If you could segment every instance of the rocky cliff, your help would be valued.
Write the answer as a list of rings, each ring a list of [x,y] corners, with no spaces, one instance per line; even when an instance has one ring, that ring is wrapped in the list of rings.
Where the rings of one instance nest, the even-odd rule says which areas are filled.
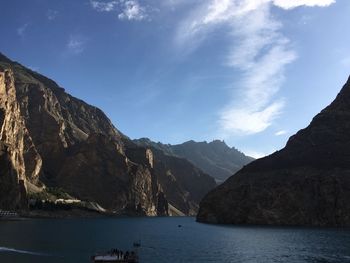
[[[209,143],[205,142],[200,142],[190,141],[180,144],[175,145],[156,143],[146,138],[142,138],[134,141],[136,143],[143,146],[153,147],[164,151],[167,155],[180,157],[188,160],[208,174],[215,178],[218,183],[222,182],[242,168],[245,165],[253,161],[254,158],[245,155],[233,147],[231,149],[224,141],[216,140]]]
[[[305,225],[320,226],[350,226],[350,165],[350,78],[333,102],[318,114],[314,118],[308,127],[300,131],[289,139],[285,148],[267,157],[255,161],[245,167],[220,186],[212,191],[202,200],[197,220],[201,222],[239,224]]]
[[[0,158],[1,165],[0,184],[0,207],[22,207],[27,194],[42,192],[47,187],[60,187],[71,195],[82,200],[95,201],[105,208],[120,213],[152,215],[168,215],[168,203],[187,214],[193,214],[197,211],[200,198],[216,185],[214,180],[184,160],[173,157],[164,162],[162,153],[154,153],[146,147],[139,147],[114,127],[111,122],[101,110],[69,95],[53,81],[14,62],[0,54],[0,139],[1,143]],[[183,180],[188,176],[194,186],[187,184]],[[191,166],[184,172],[179,166]]]

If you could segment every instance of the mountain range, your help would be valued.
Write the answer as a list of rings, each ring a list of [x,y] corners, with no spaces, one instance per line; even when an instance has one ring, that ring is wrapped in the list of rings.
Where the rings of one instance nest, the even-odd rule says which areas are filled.
[[[243,167],[254,160],[254,158],[245,155],[233,147],[231,149],[224,141],[216,140],[209,143],[205,142],[196,142],[192,140],[184,143],[175,145],[165,144],[158,142],[154,142],[147,138],[142,138],[134,141],[138,145],[146,147],[152,147],[161,150],[168,155],[187,159],[195,165],[214,178],[219,183],[224,181]]]

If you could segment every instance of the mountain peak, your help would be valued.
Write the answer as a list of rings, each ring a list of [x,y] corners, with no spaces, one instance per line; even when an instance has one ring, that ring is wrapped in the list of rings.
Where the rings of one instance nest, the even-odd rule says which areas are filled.
[[[222,141],[217,139],[215,140],[214,140],[208,144],[217,145],[224,146],[228,147],[228,146],[223,139]]]

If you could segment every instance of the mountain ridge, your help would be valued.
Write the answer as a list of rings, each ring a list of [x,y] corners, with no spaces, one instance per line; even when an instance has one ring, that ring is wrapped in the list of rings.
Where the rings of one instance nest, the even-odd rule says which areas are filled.
[[[254,160],[254,158],[245,155],[233,147],[230,148],[224,141],[214,140],[209,143],[205,141],[201,142],[197,142],[193,140],[187,141],[181,144],[177,144],[173,145],[169,144],[165,144],[158,142],[157,143],[152,141],[148,138],[141,138],[132,141],[141,146],[151,146],[159,149],[163,151],[168,155],[177,156],[188,160],[208,174],[215,178],[217,182],[222,182],[240,169],[245,165]]]

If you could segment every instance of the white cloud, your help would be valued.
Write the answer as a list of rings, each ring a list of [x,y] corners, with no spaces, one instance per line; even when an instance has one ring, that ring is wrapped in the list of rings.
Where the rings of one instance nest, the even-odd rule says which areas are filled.
[[[119,13],[118,18],[122,20],[133,20],[140,21],[145,19],[148,17],[145,7],[141,6],[137,1],[131,0],[127,0],[129,1],[123,1],[122,6],[122,11]]]
[[[316,6],[325,7],[330,5],[336,2],[335,0],[275,0],[273,1],[274,5],[275,5],[284,9],[290,9],[301,6],[307,6],[312,7]]]
[[[281,136],[287,134],[287,131],[285,130],[279,130],[281,131],[277,131],[275,134],[275,136]]]
[[[30,24],[26,23],[24,24],[18,28],[17,29],[17,34],[21,37],[23,37],[24,36],[27,29],[29,25]]]
[[[75,54],[79,54],[83,52],[85,50],[86,40],[84,37],[75,35],[71,35],[66,45],[69,52]]]
[[[284,105],[284,101],[277,101],[266,107],[261,109],[257,108],[257,109],[246,107],[237,107],[235,106],[222,111],[220,118],[220,123],[223,130],[223,136],[228,137],[232,133],[248,135],[258,133],[263,131],[272,124],[273,120],[278,117]]]
[[[96,10],[100,12],[109,12],[115,10],[115,9],[119,3],[119,1],[107,1],[109,2],[95,1],[91,0],[90,2],[92,7]]]
[[[179,25],[175,40],[178,47],[191,51],[195,50],[206,37],[220,26],[226,27],[229,33],[227,35],[231,43],[230,51],[226,58],[226,65],[240,71],[242,76],[240,83],[240,92],[232,94],[232,99],[219,114],[220,133],[227,137],[236,134],[246,135],[261,132],[268,128],[281,112],[284,105],[283,99],[275,98],[284,80],[284,73],[286,66],[295,60],[297,56],[296,52],[292,49],[290,41],[281,32],[282,24],[274,18],[271,12],[271,6],[274,5],[284,9],[294,8],[300,6],[326,6],[332,4],[334,0],[306,0],[302,1],[292,0],[203,0],[193,12]]]
[[[109,12],[114,11],[118,13],[118,18],[121,20],[131,20],[140,21],[149,18],[149,16],[147,12],[147,8],[143,6],[136,0],[116,0],[104,2],[102,1],[91,0],[90,2],[93,9],[94,9],[99,12]]]

